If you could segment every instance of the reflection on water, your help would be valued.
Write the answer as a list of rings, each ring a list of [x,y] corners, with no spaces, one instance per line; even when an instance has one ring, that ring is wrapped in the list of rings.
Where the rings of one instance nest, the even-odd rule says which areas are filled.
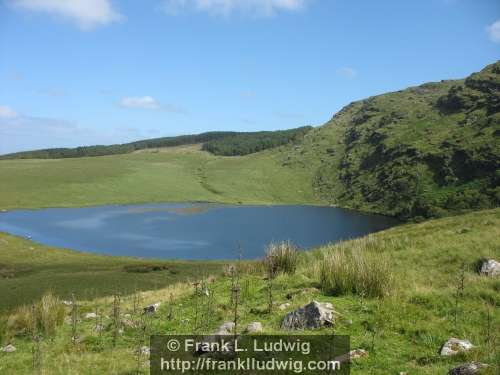
[[[125,206],[107,206],[84,208],[64,208],[37,210],[20,210],[0,213],[0,231],[27,237],[44,244],[78,250],[114,255],[162,258],[195,259],[227,259],[239,257],[238,244],[242,242],[244,258],[256,258],[263,255],[267,244],[272,241],[290,240],[302,248],[309,248],[328,243],[360,236],[395,225],[396,221],[386,217],[364,214],[332,207],[302,206],[235,206],[200,203],[196,204],[156,204]]]

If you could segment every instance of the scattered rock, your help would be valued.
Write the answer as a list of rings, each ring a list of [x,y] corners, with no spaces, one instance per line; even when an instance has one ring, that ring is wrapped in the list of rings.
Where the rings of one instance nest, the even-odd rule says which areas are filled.
[[[214,333],[214,335],[229,335],[233,333],[235,326],[234,322],[224,322]]]
[[[484,368],[489,367],[486,365],[481,363],[475,362],[470,362],[472,363],[467,363],[459,365],[459,366],[452,369],[447,373],[450,375],[471,375],[478,374],[482,368]]]
[[[135,324],[131,319],[122,319],[121,322],[120,321],[122,327],[127,328],[135,328],[136,325]]]
[[[350,362],[356,359],[362,358],[368,356],[368,352],[366,350],[362,349],[354,349],[356,350],[352,350],[348,353],[342,355],[335,358],[335,360],[341,362],[341,363]]]
[[[289,330],[304,329],[313,329],[325,326],[330,326],[334,324],[334,310],[331,303],[321,303],[313,300],[311,303],[289,313],[285,317],[281,324],[281,328]]]
[[[84,317],[86,319],[95,319],[97,318],[97,314],[93,312],[89,312],[91,313],[86,313]]]
[[[244,331],[244,332],[249,334],[254,333],[259,333],[263,331],[263,328],[262,323],[258,322],[253,322],[249,324],[248,324]]]
[[[0,348],[0,352],[9,353],[15,352],[16,350],[16,348],[11,344],[9,344],[4,347]]]
[[[143,346],[137,351],[142,355],[149,356],[150,354],[150,348],[147,346]]]
[[[285,310],[291,306],[291,304],[289,303],[285,303],[280,305],[279,306],[278,308],[283,311],[284,310]]]
[[[156,312],[160,306],[162,304],[159,302],[152,304],[148,306],[144,307],[143,312],[144,310],[144,314],[151,314]]]
[[[462,340],[455,338],[450,338],[443,346],[440,351],[440,355],[445,356],[452,356],[458,354],[459,352],[463,352],[471,350],[474,346],[470,341],[466,340]]]
[[[480,269],[480,273],[484,275],[491,276],[499,276],[500,274],[500,262],[497,261],[493,259],[488,259],[483,262]]]
[[[96,332],[103,332],[107,329],[106,328],[105,326],[101,324],[98,324],[94,326],[93,330]]]
[[[122,316],[125,318],[130,319],[131,318],[131,314],[127,313]]]

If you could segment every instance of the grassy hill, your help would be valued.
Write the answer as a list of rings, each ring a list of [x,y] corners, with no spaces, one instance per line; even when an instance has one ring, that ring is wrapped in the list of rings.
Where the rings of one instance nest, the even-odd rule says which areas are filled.
[[[283,156],[287,165],[302,165],[315,170],[314,187],[318,194],[326,200],[340,206],[372,211],[403,217],[432,217],[455,211],[496,207],[500,202],[500,62],[496,62],[464,80],[430,83],[400,91],[381,95],[352,103],[341,110],[328,123],[308,133],[301,145],[295,146]]]
[[[334,327],[317,330],[314,334],[334,333],[351,335],[352,348],[364,348],[370,355],[354,362],[351,370],[353,374],[443,374],[459,363],[475,360],[491,365],[483,374],[496,374],[500,357],[498,339],[500,288],[498,278],[480,276],[476,270],[477,263],[482,257],[499,259],[500,209],[496,209],[401,226],[359,239],[300,253],[295,272],[277,274],[272,284],[274,309],[268,313],[268,282],[257,263],[245,262],[234,265],[238,271],[241,294],[238,307],[238,327],[244,327],[248,322],[261,321],[265,332],[273,334],[281,332],[279,325],[286,313],[313,300],[331,302],[342,317]],[[230,302],[231,278],[220,274],[212,278],[187,272],[186,277],[205,282],[210,296],[195,294],[193,284],[178,284],[155,291],[121,295],[119,315],[131,314],[126,320],[136,323],[127,324],[113,349],[113,327],[97,333],[93,327],[101,321],[105,327],[112,323],[113,298],[92,299],[92,288],[105,288],[103,284],[90,284],[89,292],[78,302],[76,330],[79,340],[74,346],[71,341],[70,309],[57,301],[51,305],[47,299],[45,307],[52,309],[46,324],[54,323],[38,345],[30,338],[30,309],[21,309],[4,318],[0,331],[4,343],[8,341],[16,346],[17,352],[1,355],[0,374],[23,374],[32,372],[33,348],[37,348],[42,359],[35,369],[50,374],[120,374],[147,373],[146,355],[137,354],[137,349],[146,344],[149,333],[189,333],[196,329],[200,333],[211,332],[223,322],[234,320],[234,304]],[[376,269],[368,268],[357,274],[345,274],[340,270],[334,274],[347,278],[367,275],[368,285],[389,279],[393,282],[383,284],[382,294],[377,297],[362,293],[363,287],[349,291],[344,288],[333,290],[325,279],[325,271],[331,271],[331,257],[340,253],[352,253],[371,263]],[[6,242],[0,254],[0,262],[17,269],[18,251],[34,244],[7,236],[1,236]],[[476,347],[473,351],[448,358],[439,356],[440,347],[450,336],[469,339]],[[39,246],[36,257],[26,266],[36,269],[59,257],[63,260],[53,266],[65,269],[64,260],[70,254]],[[0,288],[0,301],[12,297],[11,287],[22,291],[30,283],[34,289],[40,279],[19,273],[9,280],[9,288]],[[73,253],[71,271],[80,274],[90,267],[85,265],[88,255]],[[163,302],[158,313],[141,318],[140,307],[156,302]],[[111,263],[108,257],[91,256],[102,261],[104,271]],[[86,313],[96,311],[99,318],[84,319]],[[67,289],[55,290],[67,299]],[[117,275],[124,272],[116,268],[110,274]],[[169,276],[169,271],[159,271],[157,275]],[[282,310],[277,307],[284,303],[291,304]],[[125,260],[114,257],[117,265]],[[59,319],[54,316],[63,308]],[[384,267],[385,273],[376,272]]]
[[[185,135],[170,137],[165,137],[143,140],[122,144],[86,146],[73,148],[55,148],[29,151],[0,155],[0,159],[48,159],[71,158],[103,156],[131,153],[135,151],[203,143],[203,150],[208,151],[216,155],[245,155],[272,148],[300,140],[312,127],[306,126],[300,128],[276,131],[244,132],[209,132],[193,135]]]
[[[292,203],[319,203],[313,193],[311,183],[312,171],[304,168],[297,167],[282,167],[281,156],[271,150],[245,156],[232,157],[216,156],[200,150],[200,146],[184,146],[171,148],[144,150],[129,154],[95,157],[54,159],[0,160],[0,209],[55,207],[71,207],[127,203],[205,201],[225,203],[269,204]]]

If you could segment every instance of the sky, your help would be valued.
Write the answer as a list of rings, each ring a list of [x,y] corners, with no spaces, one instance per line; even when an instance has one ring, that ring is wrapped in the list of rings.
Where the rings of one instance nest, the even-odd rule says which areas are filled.
[[[249,131],[284,129],[307,125],[320,126],[344,106],[355,100],[428,82],[465,77],[500,59],[500,0],[426,0],[412,1],[390,0],[97,0],[0,0],[0,154],[33,149],[128,142],[133,140],[219,130]]]

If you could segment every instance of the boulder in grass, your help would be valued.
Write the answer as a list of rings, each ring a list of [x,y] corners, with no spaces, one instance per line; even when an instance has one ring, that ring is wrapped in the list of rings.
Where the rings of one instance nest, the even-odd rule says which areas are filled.
[[[352,350],[348,353],[342,355],[335,358],[335,360],[340,362],[342,363],[351,362],[354,360],[368,356],[368,352],[366,350],[362,349],[354,349],[356,350]]]
[[[467,340],[463,340],[455,338],[450,338],[442,347],[440,353],[441,356],[452,356],[457,354],[461,352],[465,352],[470,350],[474,348],[474,346],[471,342]]]
[[[289,308],[292,305],[289,303],[285,303],[280,305],[279,306],[278,308],[282,311],[283,311]]]
[[[15,352],[18,349],[11,344],[9,344],[4,347],[0,348],[0,352],[9,353]]]
[[[258,322],[253,322],[249,324],[248,324],[244,331],[244,332],[249,334],[254,333],[259,333],[263,331],[263,328],[262,323]]]
[[[333,307],[331,303],[321,303],[313,300],[311,303],[291,312],[286,315],[281,324],[282,329],[290,330],[311,329],[315,329],[327,326],[331,326],[335,323]]]
[[[480,374],[481,369],[488,367],[487,365],[481,363],[475,362],[470,362],[472,363],[467,363],[459,365],[459,366],[452,369],[448,372],[448,375],[471,375]]]
[[[161,304],[162,303],[159,302],[152,304],[143,308],[143,313],[146,314],[152,314],[158,311],[159,308]]]
[[[86,319],[95,319],[97,318],[97,314],[93,312],[89,312],[91,313],[86,313],[84,317]]]
[[[482,264],[481,263],[480,273],[487,276],[500,276],[500,262],[497,261],[493,259],[486,259],[488,260],[484,260]]]
[[[233,322],[224,322],[214,333],[214,335],[229,335],[233,333],[235,327],[235,323]]]

